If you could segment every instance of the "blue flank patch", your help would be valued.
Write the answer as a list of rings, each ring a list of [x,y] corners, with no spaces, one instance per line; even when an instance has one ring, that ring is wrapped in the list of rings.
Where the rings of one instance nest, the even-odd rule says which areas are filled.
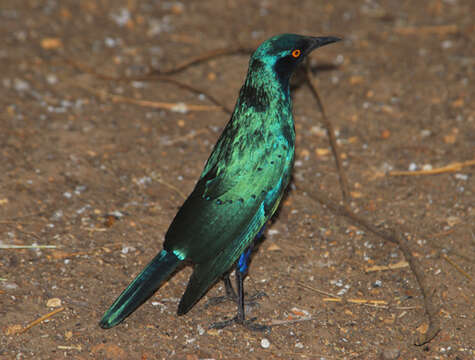
[[[243,274],[247,272],[249,264],[249,261],[253,246],[251,245],[242,253],[238,261],[237,267],[238,271],[242,273]],[[255,238],[256,239],[260,239],[262,236],[265,229],[265,224],[264,224],[259,231]]]
[[[252,251],[252,247],[248,247],[241,255],[238,261],[237,269],[241,274],[245,274],[247,272],[248,268],[250,255]]]

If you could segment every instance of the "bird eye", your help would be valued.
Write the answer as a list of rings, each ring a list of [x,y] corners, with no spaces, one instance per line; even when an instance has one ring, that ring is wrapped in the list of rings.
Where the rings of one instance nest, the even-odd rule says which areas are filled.
[[[301,54],[301,50],[297,49],[296,49],[291,52],[293,53],[291,53],[294,58],[298,58]]]

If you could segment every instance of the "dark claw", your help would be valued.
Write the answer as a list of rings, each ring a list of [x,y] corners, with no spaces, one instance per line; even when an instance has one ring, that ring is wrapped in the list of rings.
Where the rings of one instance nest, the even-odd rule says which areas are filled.
[[[218,297],[213,297],[208,300],[205,304],[204,306],[206,309],[210,307],[215,306],[227,301],[232,301],[236,302],[236,299],[230,298],[227,296],[216,296]]]
[[[223,295],[225,296],[219,296],[210,298],[204,305],[205,309],[215,306],[227,301],[231,301],[238,304],[238,300],[237,296]],[[258,307],[260,303],[256,302],[264,297],[268,297],[268,295],[264,292],[258,292],[254,294],[246,297],[249,301],[245,301],[244,305],[245,303],[246,308],[251,308]]]
[[[243,326],[247,329],[253,331],[265,332],[269,332],[272,330],[269,326],[261,324],[255,323],[256,318],[254,318],[247,320],[240,320],[237,316],[231,319],[213,323],[210,325],[210,329],[224,329],[224,328],[234,324],[239,324]]]
[[[250,301],[255,301],[260,299],[264,297],[268,297],[268,295],[264,292],[260,291],[262,292],[258,292],[252,295],[247,297]]]

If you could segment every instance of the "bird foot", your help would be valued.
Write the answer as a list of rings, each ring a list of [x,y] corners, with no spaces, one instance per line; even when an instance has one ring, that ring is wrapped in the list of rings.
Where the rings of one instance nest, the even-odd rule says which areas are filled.
[[[247,329],[253,331],[266,332],[270,332],[271,329],[270,326],[265,325],[261,324],[255,323],[256,318],[253,318],[246,320],[239,319],[236,315],[234,318],[218,322],[213,323],[210,325],[210,329],[224,329],[224,328],[234,324],[239,324],[243,326]]]
[[[237,296],[236,296],[224,295],[226,296],[221,296],[213,297],[208,300],[205,305],[205,308],[207,308],[215,306],[227,301],[231,301],[237,304],[238,300]],[[258,292],[250,296],[247,296],[246,299],[248,299],[245,303],[246,308],[252,308],[260,306],[258,305],[260,304],[256,301],[264,297],[268,297],[268,295],[264,292]]]

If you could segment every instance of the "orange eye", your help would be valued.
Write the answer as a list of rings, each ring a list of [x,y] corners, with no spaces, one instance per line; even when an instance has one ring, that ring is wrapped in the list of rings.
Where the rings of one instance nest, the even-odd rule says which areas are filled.
[[[301,50],[297,49],[292,51],[292,55],[294,58],[298,58],[301,54]]]

